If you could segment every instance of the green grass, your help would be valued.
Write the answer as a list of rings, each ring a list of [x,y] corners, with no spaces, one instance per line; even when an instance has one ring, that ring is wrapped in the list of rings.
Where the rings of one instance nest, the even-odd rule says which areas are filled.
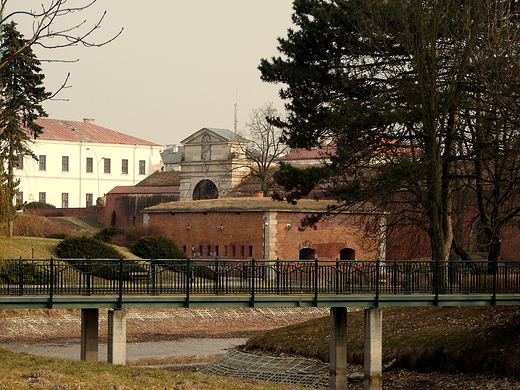
[[[383,352],[385,362],[396,358],[400,367],[421,371],[438,370],[449,372],[480,373],[520,378],[520,307],[472,307],[444,308],[440,307],[408,308],[383,308]],[[284,352],[328,361],[329,318],[326,317],[252,336],[245,346],[250,350],[258,349],[275,353]],[[360,364],[363,358],[364,326],[363,311],[348,314],[348,353],[350,362]]]

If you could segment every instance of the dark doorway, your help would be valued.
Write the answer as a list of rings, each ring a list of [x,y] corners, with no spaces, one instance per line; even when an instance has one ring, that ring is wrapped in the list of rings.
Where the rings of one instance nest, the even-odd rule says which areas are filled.
[[[215,184],[210,180],[201,180],[196,186],[193,192],[193,200],[214,199],[218,199],[218,190]]]
[[[311,248],[304,248],[299,251],[299,259],[302,260],[314,260],[315,258],[315,250]]]
[[[340,260],[355,260],[355,252],[353,249],[347,248],[343,248],[345,249],[340,250]]]

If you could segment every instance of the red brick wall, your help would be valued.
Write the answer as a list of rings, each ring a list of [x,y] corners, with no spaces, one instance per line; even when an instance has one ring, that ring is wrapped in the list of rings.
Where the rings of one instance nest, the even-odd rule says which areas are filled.
[[[314,249],[316,258],[320,260],[331,260],[340,259],[340,249],[350,248],[356,252],[355,260],[373,260],[377,258],[377,243],[372,240],[363,237],[360,227],[358,217],[354,216],[345,217],[340,215],[328,220],[323,221],[317,224],[315,229],[311,227],[307,228],[303,231],[299,231],[300,222],[306,214],[300,213],[278,213],[278,258],[283,259],[298,259],[300,249],[306,248],[310,248]],[[287,224],[291,225],[291,229],[287,229]]]
[[[210,212],[206,214],[199,212],[195,213],[170,213],[150,214],[149,226],[158,227],[169,233],[168,235],[181,247],[185,246],[187,254],[190,258],[248,258],[263,259],[263,213],[257,212],[242,212],[238,214],[234,212],[226,213],[214,213]],[[250,256],[249,247],[252,247],[252,256]],[[242,255],[242,247],[244,247],[244,255]],[[222,225],[222,230],[216,227]],[[236,250],[233,256],[233,246]],[[202,245],[202,254],[200,249]]]
[[[209,212],[205,215],[200,213],[150,213],[149,225],[163,230],[182,247],[186,247],[187,255],[191,258],[252,258],[263,259],[264,227],[264,212]],[[333,260],[339,258],[339,251],[344,248],[350,248],[356,251],[356,259],[363,260],[377,258],[377,244],[369,240],[363,239],[355,217],[349,220],[339,217],[320,223],[315,230],[311,228],[304,231],[299,231],[300,221],[307,214],[299,213],[278,213],[277,240],[277,257],[282,260],[291,260],[298,259],[300,248],[313,248],[316,252],[316,257],[321,260]],[[291,224],[291,228],[287,230],[287,224]],[[222,225],[222,230],[216,227]]]

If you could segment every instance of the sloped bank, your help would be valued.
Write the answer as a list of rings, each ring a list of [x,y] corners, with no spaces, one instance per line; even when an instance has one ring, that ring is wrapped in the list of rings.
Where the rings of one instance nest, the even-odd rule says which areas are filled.
[[[385,363],[396,358],[399,367],[424,372],[437,371],[475,375],[494,375],[516,379],[520,379],[520,307],[460,307],[384,308],[383,313],[383,350]],[[312,320],[250,337],[245,345],[248,352],[259,350],[275,354],[282,353],[318,359],[327,362],[329,358],[328,342],[329,334],[329,318],[322,318]],[[348,325],[348,346],[349,362],[362,365],[363,357],[363,312],[349,313]]]

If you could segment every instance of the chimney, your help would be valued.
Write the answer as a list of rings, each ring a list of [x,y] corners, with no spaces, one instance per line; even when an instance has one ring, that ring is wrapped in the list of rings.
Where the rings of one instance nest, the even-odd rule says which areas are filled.
[[[95,119],[88,118],[84,118],[83,121],[86,123],[90,123],[94,124],[95,123]]]

